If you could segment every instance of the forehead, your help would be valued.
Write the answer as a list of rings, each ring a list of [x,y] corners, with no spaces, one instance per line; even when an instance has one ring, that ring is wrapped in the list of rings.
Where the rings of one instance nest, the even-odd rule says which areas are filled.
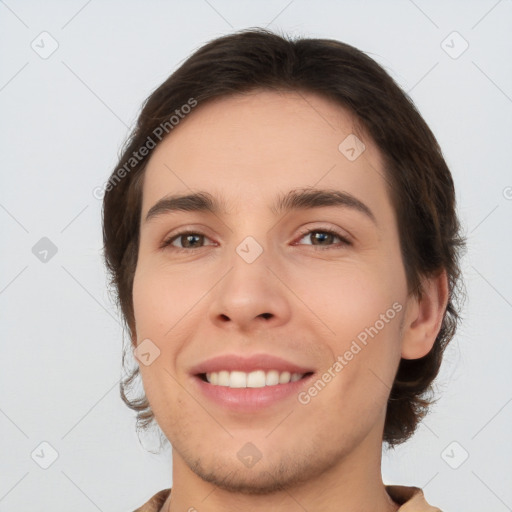
[[[254,91],[250,93],[217,99],[196,107],[155,149],[145,170],[143,201],[143,214],[147,212],[155,202],[167,194],[188,193],[195,190],[207,190],[228,199],[225,205],[234,213],[267,204],[278,193],[284,193],[294,188],[333,188],[346,191],[373,205],[376,210],[390,208],[381,156],[373,141],[360,130],[350,112],[332,101],[315,94],[299,92]]]

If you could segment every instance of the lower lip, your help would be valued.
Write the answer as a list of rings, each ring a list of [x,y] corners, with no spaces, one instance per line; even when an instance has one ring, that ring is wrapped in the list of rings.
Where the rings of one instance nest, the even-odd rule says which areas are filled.
[[[314,374],[312,374],[297,381],[284,384],[280,384],[258,388],[232,388],[223,386],[213,385],[203,380],[197,376],[193,377],[201,392],[211,401],[223,407],[233,411],[244,412],[251,412],[264,409],[291,397],[292,396],[297,396],[301,389],[308,385]]]

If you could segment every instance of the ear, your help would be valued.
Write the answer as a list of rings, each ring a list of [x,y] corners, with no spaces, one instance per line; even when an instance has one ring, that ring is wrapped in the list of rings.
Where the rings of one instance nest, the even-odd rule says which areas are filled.
[[[439,273],[422,281],[422,297],[411,296],[408,301],[402,329],[402,346],[401,357],[405,359],[416,359],[425,356],[431,349],[440,330],[449,297],[447,271],[444,269]]]

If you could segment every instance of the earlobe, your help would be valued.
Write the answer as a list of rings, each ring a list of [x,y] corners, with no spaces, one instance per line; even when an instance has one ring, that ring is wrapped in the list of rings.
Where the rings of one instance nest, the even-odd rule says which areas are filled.
[[[405,359],[417,359],[426,355],[432,348],[441,328],[442,323],[449,298],[448,281],[446,269],[428,278],[425,278],[422,284],[422,298],[410,297],[411,302],[408,306],[403,330],[402,349],[401,357]]]

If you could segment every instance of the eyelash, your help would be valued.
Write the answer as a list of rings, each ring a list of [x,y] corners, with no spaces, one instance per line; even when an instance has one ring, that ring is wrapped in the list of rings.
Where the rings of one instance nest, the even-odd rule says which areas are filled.
[[[175,234],[171,237],[163,241],[160,247],[162,249],[169,249],[178,252],[188,252],[205,247],[193,248],[181,248],[172,246],[172,243],[179,238],[186,235],[197,235],[209,238],[201,232],[186,230]],[[316,233],[322,233],[336,237],[340,240],[342,246],[349,246],[353,244],[350,241],[339,233],[333,230],[329,229],[315,228],[317,229],[312,229],[306,230],[300,233],[298,240],[300,240],[309,234]],[[339,245],[321,246],[316,246],[312,244],[306,244],[310,245],[318,250],[329,250],[339,248]]]

